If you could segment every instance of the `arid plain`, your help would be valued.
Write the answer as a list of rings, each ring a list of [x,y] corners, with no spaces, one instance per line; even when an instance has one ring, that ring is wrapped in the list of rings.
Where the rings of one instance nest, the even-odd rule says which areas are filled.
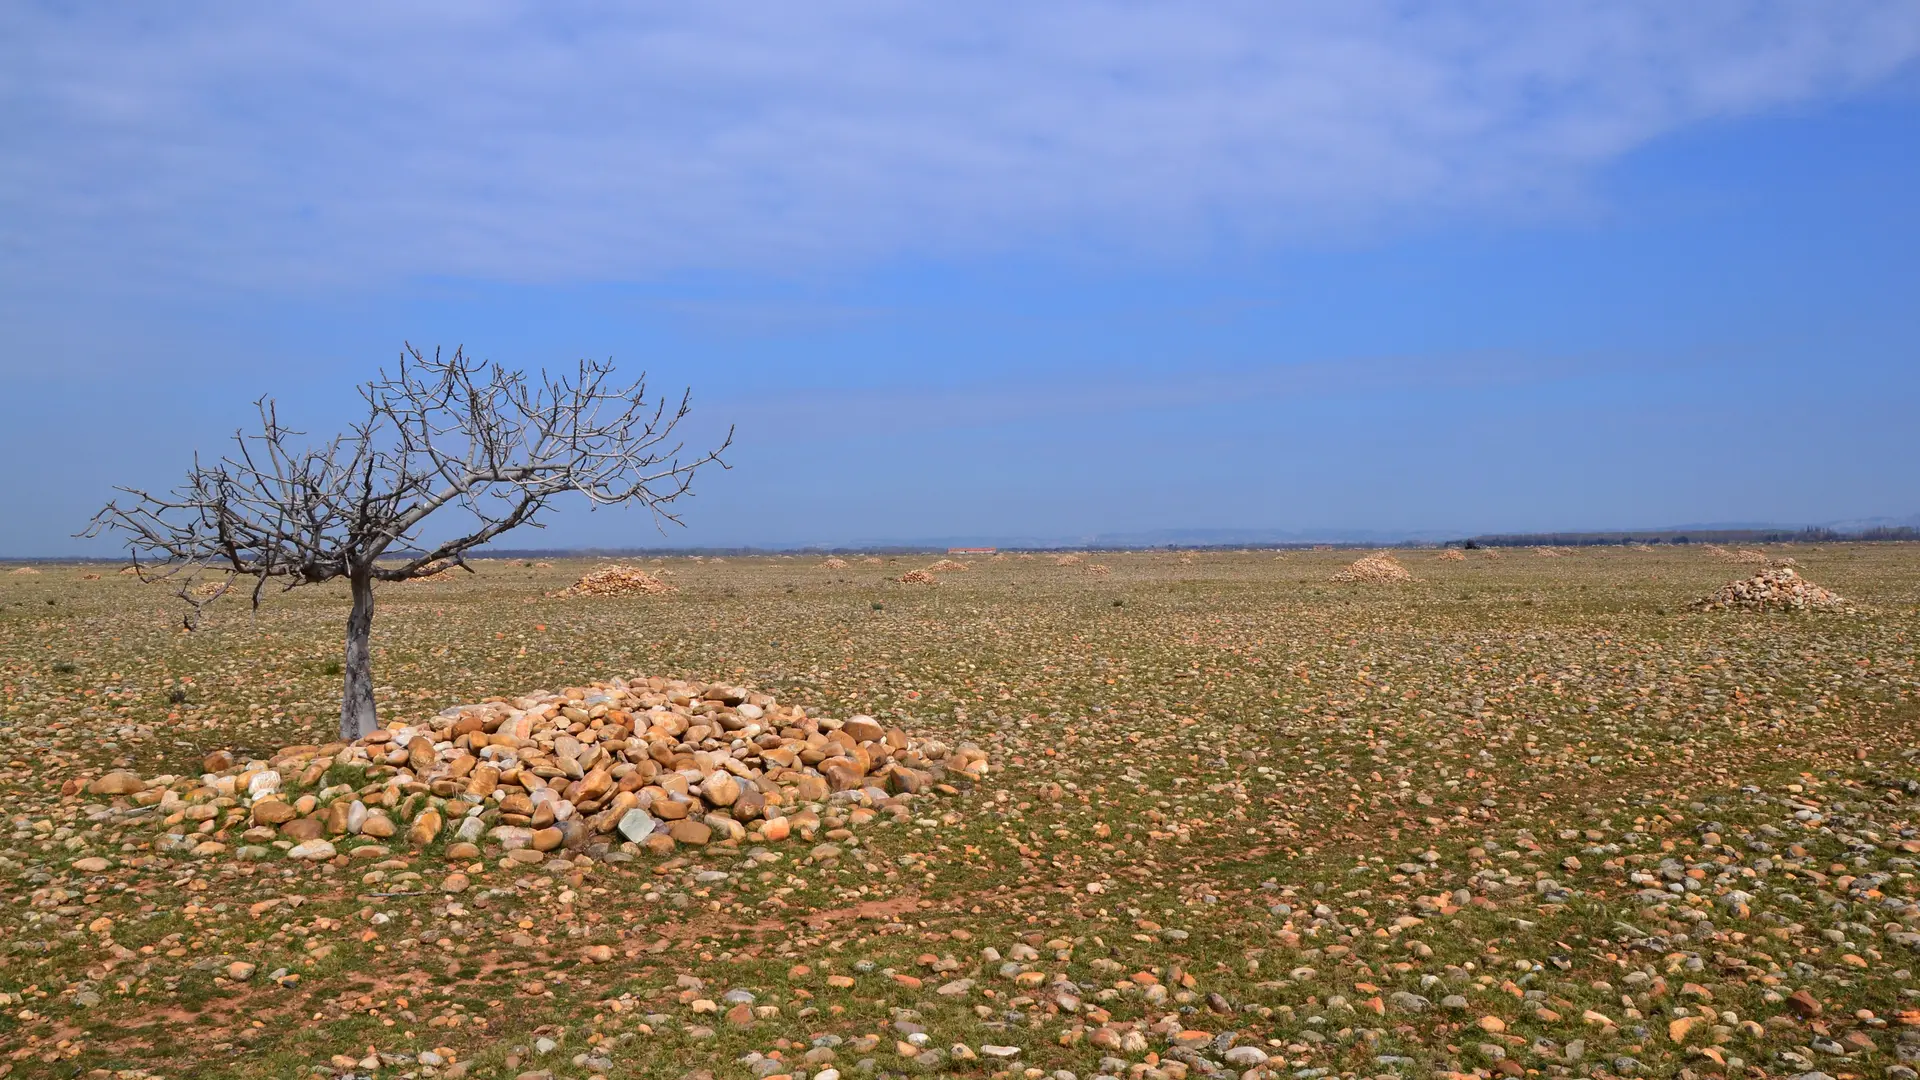
[[[1693,602],[1756,568],[1700,546],[1393,553],[1413,582],[1332,581],[1362,550],[972,556],[903,584],[937,556],[631,559],[673,587],[656,595],[557,595],[602,561],[484,560],[467,574],[381,588],[373,645],[382,721],[413,741],[355,759],[334,740],[345,591],[215,600],[198,632],[183,632],[177,600],[108,566],[44,564],[0,576],[0,952],[0,1075],[151,1077],[614,1077],[1115,1076],[1885,1076],[1920,1063],[1920,548],[1844,544],[1765,548],[1850,604],[1827,611],[1699,610]],[[792,821],[770,840],[771,813],[692,805],[708,832],[561,830],[557,801],[612,805],[577,774],[652,733],[659,806],[713,783],[720,756]],[[918,773],[843,784],[827,797],[739,764],[752,736],[705,720],[740,704],[799,750],[870,716]],[[450,727],[453,707],[498,699],[517,716],[538,689],[574,709],[538,738]],[[531,811],[463,785],[475,760],[499,774]],[[934,768],[962,746],[979,751],[985,768]],[[542,809],[565,845],[528,846]],[[885,737],[843,752],[877,771]],[[327,846],[302,848],[296,819]]]

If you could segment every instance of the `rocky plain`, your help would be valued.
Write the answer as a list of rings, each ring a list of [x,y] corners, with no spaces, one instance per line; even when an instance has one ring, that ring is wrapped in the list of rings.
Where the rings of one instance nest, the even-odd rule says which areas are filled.
[[[1753,559],[1695,547],[1394,552],[1407,577],[1343,573],[1364,551],[1102,553],[1087,557],[808,557],[632,560],[667,589],[567,592],[597,562],[488,560],[466,573],[381,588],[373,644],[384,730],[359,745],[336,741],[343,592],[212,602],[198,632],[182,632],[176,600],[107,566],[37,564],[0,582],[0,1077],[868,1078],[943,1075],[1046,1080],[1326,1077],[1915,1077],[1920,1053],[1920,549],[1889,544],[1766,548],[1845,606],[1742,605],[1780,590],[1717,591],[1757,573]]]

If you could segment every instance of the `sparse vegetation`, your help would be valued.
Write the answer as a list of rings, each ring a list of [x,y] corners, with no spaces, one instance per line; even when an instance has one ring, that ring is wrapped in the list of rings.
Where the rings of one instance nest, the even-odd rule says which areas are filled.
[[[1420,579],[1385,588],[1323,586],[1356,552],[1102,554],[1107,576],[1060,572],[1050,560],[983,561],[929,589],[901,589],[896,568],[861,560],[829,576],[807,559],[666,560],[676,594],[554,597],[595,565],[578,560],[383,590],[378,656],[385,722],[416,725],[457,704],[638,674],[758,687],[817,716],[868,714],[917,738],[980,744],[992,767],[974,786],[894,813],[823,801],[817,841],[684,845],[666,855],[614,846],[528,861],[441,832],[417,848],[399,837],[314,863],[236,854],[255,828],[238,799],[152,778],[197,776],[223,751],[235,764],[334,738],[339,684],[321,677],[349,600],[343,584],[208,609],[200,632],[183,634],[167,598],[120,574],[89,581],[60,569],[0,578],[0,754],[3,776],[0,1040],[13,1075],[290,1076],[586,1076],[864,1072],[1018,1076],[1027,1069],[1148,1079],[1224,1071],[1295,1075],[1884,1076],[1920,1050],[1920,644],[1920,552],[1900,544],[1779,549],[1855,610],[1694,610],[1688,605],[1726,582],[1729,563],[1699,548],[1583,548],[1567,558],[1422,559]],[[403,829],[451,796],[308,751],[317,771],[286,776],[285,799],[346,787]],[[87,790],[115,769],[136,775],[132,792]]]

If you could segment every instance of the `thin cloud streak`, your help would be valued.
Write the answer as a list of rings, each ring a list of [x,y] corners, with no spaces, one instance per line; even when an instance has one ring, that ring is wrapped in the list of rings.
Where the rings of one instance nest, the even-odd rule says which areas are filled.
[[[1577,208],[1592,170],[1682,126],[1858,92],[1920,56],[1920,5],[1894,0],[1413,6],[1381,2],[1302,5],[929,5],[827,0],[819,4],[619,7],[504,3],[386,6],[212,4],[178,11],[17,4],[0,17],[0,281],[167,285],[185,279],[255,287],[366,286],[429,274],[528,282],[628,279],[702,268],[787,273],[920,256],[966,256],[1036,248],[1176,258],[1451,214],[1536,217]]]

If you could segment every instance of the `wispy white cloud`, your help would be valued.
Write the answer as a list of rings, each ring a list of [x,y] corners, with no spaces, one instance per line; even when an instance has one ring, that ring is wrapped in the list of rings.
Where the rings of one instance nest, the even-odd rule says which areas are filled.
[[[1173,253],[1270,244],[1321,231],[1456,213],[1542,213],[1570,204],[1594,169],[1681,126],[1860,91],[1920,56],[1920,6],[1908,0],[1496,3],[912,4],[882,0],[823,0],[805,4],[207,4],[184,7],[7,4],[0,16],[0,278],[201,277],[274,286],[448,275],[540,281],[628,278],[692,268],[773,270],[1061,245],[1082,251]]]

